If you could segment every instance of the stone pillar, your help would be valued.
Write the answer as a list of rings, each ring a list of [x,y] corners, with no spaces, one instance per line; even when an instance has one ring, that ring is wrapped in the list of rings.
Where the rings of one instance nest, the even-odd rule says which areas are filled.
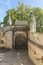
[[[32,14],[30,25],[30,29],[29,36],[28,36],[31,41],[32,39],[32,35],[36,35],[35,34],[36,30],[36,20],[34,15]],[[28,55],[30,58],[31,60],[31,53],[32,55],[31,50],[32,50],[31,47],[32,45],[30,41],[28,41]],[[33,37],[34,37],[35,36],[33,36]],[[33,48],[33,47],[32,46],[32,48]],[[34,54],[35,54],[35,53],[34,52]]]
[[[36,20],[34,15],[33,14],[31,19],[30,26],[30,31],[31,33],[35,33],[36,31]]]

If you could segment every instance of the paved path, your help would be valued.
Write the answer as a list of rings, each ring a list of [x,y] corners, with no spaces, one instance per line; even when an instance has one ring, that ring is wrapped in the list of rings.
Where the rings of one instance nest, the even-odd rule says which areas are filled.
[[[34,65],[30,59],[29,58],[27,54],[28,54],[26,49],[24,50],[13,50],[15,49],[11,50],[7,50],[3,49],[5,50],[0,50],[0,65]]]

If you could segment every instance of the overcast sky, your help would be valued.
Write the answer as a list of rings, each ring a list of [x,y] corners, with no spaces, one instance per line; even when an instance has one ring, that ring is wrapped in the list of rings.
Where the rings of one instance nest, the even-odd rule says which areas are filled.
[[[16,8],[17,4],[18,6],[18,1],[22,2],[26,5],[33,7],[39,7],[43,9],[43,0],[0,0],[0,20],[3,21],[3,19],[6,14],[6,12],[7,10],[12,8]]]

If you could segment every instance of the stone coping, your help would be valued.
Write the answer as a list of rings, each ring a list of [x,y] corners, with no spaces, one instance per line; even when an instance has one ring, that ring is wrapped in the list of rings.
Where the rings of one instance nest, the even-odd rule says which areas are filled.
[[[32,44],[37,46],[39,48],[43,50],[43,46],[36,42],[31,40],[32,39],[28,38],[28,41],[32,42]]]

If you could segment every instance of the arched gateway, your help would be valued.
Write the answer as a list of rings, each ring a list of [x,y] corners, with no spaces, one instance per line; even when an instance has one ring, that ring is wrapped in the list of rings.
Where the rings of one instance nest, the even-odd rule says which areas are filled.
[[[13,29],[13,34],[12,38],[13,42],[13,48],[20,49],[24,48],[23,49],[29,48],[28,47],[28,32],[29,28],[26,21],[21,22],[23,21],[17,21],[15,24],[14,28]]]
[[[21,48],[27,48],[28,44],[27,46],[27,38],[21,34],[20,34],[16,36],[15,39],[15,48],[18,48],[16,49]]]

